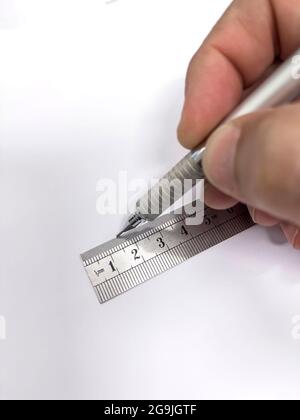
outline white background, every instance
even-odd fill
[[[122,216],[99,216],[96,211],[96,183],[100,178],[117,178],[119,170],[128,170],[131,178],[159,176],[184,154],[176,139],[176,128],[182,103],[185,73],[189,60],[229,2],[225,0],[118,0],[110,4],[102,0],[0,0],[0,205],[1,211],[0,314],[6,317],[7,341],[0,341],[0,399],[25,398],[81,398],[159,398],[182,399],[221,398],[300,398],[300,341],[292,339],[292,317],[300,313],[299,254],[286,245],[279,231],[255,228],[103,306],[99,305],[79,260],[80,253],[113,237],[120,227]]]

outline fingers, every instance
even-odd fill
[[[274,219],[284,220],[296,226],[300,226],[300,129],[299,121],[300,117],[300,105],[296,104],[281,108],[250,115],[239,119],[217,130],[208,141],[207,148],[203,161],[204,170],[210,183],[225,194],[230,196],[274,217]]]
[[[286,57],[299,46],[300,32],[300,0],[236,0],[231,5],[194,57],[189,67],[186,85],[186,98],[181,120],[178,130],[178,136],[182,144],[190,149],[197,146],[231,111],[240,102],[244,89],[260,79],[271,64],[280,49],[282,59]]]
[[[224,210],[230,208],[234,206],[238,203],[238,201],[231,197],[222,193],[210,184],[206,182],[205,187],[205,203],[210,207],[219,210]]]

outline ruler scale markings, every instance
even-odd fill
[[[142,283],[142,279],[139,277],[137,267],[131,272],[130,271],[126,273],[127,275],[131,280],[131,284],[135,287]]]
[[[166,271],[178,265],[178,260],[177,262],[172,258],[172,254],[174,253],[170,252],[161,257],[162,261],[162,264],[165,270],[163,271]]]
[[[94,289],[99,300],[101,301],[102,299],[101,295],[99,291],[98,287],[94,287]]]
[[[145,280],[140,269],[140,266],[138,266],[137,265],[136,270],[139,280],[140,284],[144,283],[145,281]]]
[[[164,272],[168,270],[172,267],[175,266],[174,262],[172,262],[171,257],[171,253],[167,253],[165,254],[160,256],[157,260],[157,261],[160,266],[162,272]]]
[[[125,272],[120,276],[120,280],[123,280],[124,285],[127,291],[128,289],[129,291],[129,289],[134,287],[134,283],[132,283],[131,279],[128,273],[126,272]]]
[[[136,267],[131,271],[129,271],[126,273],[127,275],[130,279],[132,284],[135,286],[141,283],[142,281],[140,277],[138,275],[137,267]]]
[[[146,261],[144,260],[142,264],[139,267],[141,274],[141,275],[145,282],[147,279],[147,273],[145,269]]]
[[[229,227],[230,226],[225,225],[223,226],[224,232],[225,232],[223,236],[227,236],[225,235],[229,236],[231,233]],[[238,220],[237,219],[236,228],[238,229],[240,228]]]
[[[168,269],[170,265],[171,268],[171,265],[169,261],[167,260],[168,254],[165,255],[159,255],[155,261],[155,262],[158,266],[160,272],[162,272]]]
[[[140,267],[138,264],[136,267],[136,273],[138,277],[139,281],[139,284],[145,283],[145,279],[143,277],[141,272]]]
[[[159,255],[157,259],[153,260],[153,262],[157,267],[159,273],[166,271],[169,267],[168,261],[167,260],[168,254],[164,254],[166,255]]]
[[[158,262],[158,258],[154,258],[151,260],[152,268],[153,266],[153,271],[155,274],[156,275],[160,274],[161,272],[161,268],[159,266]]]
[[[152,260],[152,263],[155,267],[157,272],[157,274],[159,274],[166,271],[168,268],[167,261],[166,263],[165,259],[162,261],[163,256],[161,255],[160,254],[157,258]]]
[[[195,241],[189,241],[186,245],[184,249],[186,256],[187,259],[189,255],[191,255],[195,256],[199,250],[196,248]]]
[[[110,288],[110,281],[108,281],[104,286],[110,299],[112,299],[114,296],[112,290]]]
[[[179,255],[181,255],[182,262],[187,261],[185,260],[189,257],[188,256],[186,253],[184,248],[185,244],[184,242],[183,244],[182,244],[178,247],[178,251]]]
[[[107,299],[106,295],[103,290],[100,284],[99,286],[99,292],[101,293],[103,301],[107,301]]]
[[[182,254],[182,261],[186,261],[188,259],[189,255],[193,255],[194,254],[189,254],[187,253],[187,249],[188,243],[184,243],[180,245],[179,244],[178,248],[177,248],[172,251],[177,253],[178,252],[181,256]]]
[[[114,279],[112,279],[111,284],[115,293],[116,296],[121,293],[122,293],[122,288],[119,287],[118,283],[118,279],[116,278]]]
[[[99,286],[102,291],[103,294],[106,301],[109,300],[110,300],[110,299],[105,287],[105,284],[100,284]]]
[[[129,283],[127,274],[122,274],[118,280],[119,280],[121,290],[123,290],[123,293],[133,288],[134,286],[130,283]]]
[[[152,261],[150,260],[148,260],[145,265],[146,268],[148,272],[148,278],[152,278],[151,277],[156,275],[152,266]]]
[[[125,291],[129,290],[127,286],[125,280],[124,282],[123,277],[121,276],[113,280],[113,282],[115,285],[116,292],[116,296],[125,292]],[[121,281],[122,279],[123,281]]]
[[[156,265],[155,267],[154,261],[155,263],[155,259],[151,259],[150,261],[149,259],[149,268],[153,274],[155,276],[159,274],[159,270],[158,270]]]
[[[130,281],[129,277],[127,273],[127,272],[121,275],[119,279],[120,287],[124,289],[124,291],[130,290],[130,288],[134,287]]]
[[[139,284],[145,283],[144,282],[144,280],[141,274],[140,268],[138,265],[136,268],[135,274],[136,272],[137,279],[136,283]]]
[[[166,253],[166,254],[159,257],[158,260],[157,260],[161,267],[162,271],[163,272],[169,270],[172,266],[176,266],[177,264],[173,261],[172,263],[171,253]]]
[[[129,289],[131,288],[131,284],[128,281],[126,273],[122,273],[115,280],[118,286],[118,290],[119,288],[122,294],[123,293]]]
[[[178,265],[180,261],[179,262],[179,258],[176,257],[178,256],[175,256],[174,252],[171,252],[167,255],[170,260],[171,260],[170,263],[171,267],[172,265],[176,266]]]
[[[231,211],[221,211],[216,212],[210,209],[206,209],[206,225],[195,227],[186,225],[184,216],[176,216],[166,222],[158,221],[156,226],[147,231],[135,233],[134,237],[128,238],[119,243],[115,240],[94,249],[82,255],[83,264],[94,286],[97,297],[101,303],[107,302],[113,298],[180,264],[198,254],[252,227],[254,224],[245,206],[239,205]],[[130,268],[126,267],[125,261],[128,254],[128,263],[130,258],[129,253],[132,246],[139,250],[139,254],[142,259],[140,263]],[[115,271],[119,274],[105,280],[105,270],[108,278],[112,274],[106,271],[107,257],[116,263]],[[156,239],[158,233],[163,240],[165,250],[159,253],[154,252],[158,245]],[[121,251],[125,252],[120,261],[119,257],[114,260],[114,255]],[[185,227],[189,236],[184,236],[182,232],[182,223]]]
[[[174,257],[177,262],[177,265],[181,264],[184,261],[183,256],[181,250],[181,249],[179,246],[177,249],[177,253],[176,251],[175,253],[173,249],[171,255]],[[180,243],[179,245],[181,245]]]
[[[139,267],[139,271],[141,276],[143,280],[144,283],[147,279],[148,281],[148,278],[144,269],[144,265],[140,265]]]
[[[197,247],[196,242],[196,241],[192,240],[194,241],[191,241],[187,244],[190,249],[190,252],[188,248],[186,250],[187,255],[189,255],[189,253],[192,253],[194,256],[197,255],[198,251],[199,251],[199,247]]]
[[[115,278],[113,279],[111,279],[110,284],[112,291],[113,289],[114,296],[117,296],[120,292],[119,288],[117,286],[117,279]]]
[[[110,299],[111,301],[111,298],[108,293],[106,289],[106,286],[103,284],[101,288],[103,292],[105,298],[105,302],[109,301]]]
[[[125,278],[126,289],[129,290],[131,288],[135,287],[135,282],[133,278],[132,280],[132,278],[129,271],[125,271],[127,272],[123,273],[121,279]]]
[[[198,250],[195,244],[195,242],[196,241],[192,240],[188,243],[186,244],[188,245],[190,249],[190,253],[194,255],[196,255]],[[187,256],[189,254],[189,250],[187,248],[186,252]]]
[[[142,264],[144,265],[141,265],[140,269],[143,274],[145,281],[148,281],[150,278],[148,273],[146,269],[146,264]]]
[[[127,271],[125,274],[127,281],[128,279],[128,283],[131,287],[135,287],[136,283],[136,279],[133,276],[131,272],[132,271]]]
[[[109,282],[113,291],[115,295],[116,296],[121,293],[123,293],[123,287],[120,287],[118,283],[118,278],[116,277],[112,279]]]
[[[110,298],[114,298],[112,297],[114,296],[112,291],[110,287],[110,281],[108,281],[104,286],[107,292],[107,293]]]
[[[101,294],[102,298],[103,301],[107,301],[107,297],[103,289],[101,283],[98,287],[99,293]]]
[[[107,299],[107,298],[104,294],[100,287],[99,286],[99,290],[101,290],[102,294],[102,301],[100,302],[104,303],[108,301],[110,299]]]
[[[175,263],[175,265],[180,265],[184,260],[182,259],[182,255],[180,254],[180,248],[178,248],[178,250],[179,252],[174,252],[174,250],[172,250],[171,254],[170,252],[170,256],[174,259]]]
[[[112,299],[114,295],[114,293],[111,287],[111,281],[112,279],[108,281],[105,285],[107,292],[109,296]]]
[[[144,269],[147,273],[147,279],[150,279],[152,275],[149,270],[147,262],[146,263],[143,267]]]
[[[187,247],[189,243],[190,242],[187,242],[185,243],[178,247],[178,248],[182,253],[184,257],[184,261],[185,260],[187,259],[189,254],[187,252]]]
[[[108,293],[104,284],[102,288],[103,292],[103,293],[105,297],[105,301],[108,301],[112,299]]]
[[[180,263],[183,263],[186,259],[184,255],[183,254],[182,250],[179,248],[178,247],[178,252],[180,259]]]
[[[137,277],[136,276],[136,269],[134,269],[131,271],[126,272],[126,276],[128,280],[129,286],[130,284],[132,288],[136,286],[138,283],[139,282]]]
[[[161,260],[161,255],[157,255],[157,258],[151,260],[151,262],[155,268],[155,270],[157,271],[157,275],[158,274],[164,271],[164,268],[161,263],[160,258]]]
[[[106,285],[110,295],[115,296],[115,291],[113,285],[113,280],[115,279],[110,279],[110,281],[106,283],[108,284]]]
[[[145,280],[146,282],[148,279],[147,274],[145,268],[145,264],[142,264],[140,267],[141,272],[143,273],[143,277]]]
[[[194,246],[196,255],[199,250],[200,249],[204,249],[204,250],[206,249],[206,245],[205,242],[204,242],[202,237],[198,235],[198,236],[195,237],[193,241]],[[209,233],[208,234],[209,236]]]
[[[104,297],[99,286],[96,286],[95,289],[97,293],[97,297],[99,294],[100,298],[99,300],[102,302],[104,301]]]
[[[179,253],[174,253],[174,252],[173,248],[169,254],[168,252],[168,258],[170,261],[171,267],[174,266],[176,266],[180,264],[181,260],[180,255],[179,257]]]

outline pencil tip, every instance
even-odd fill
[[[141,224],[144,220],[139,214],[134,214],[134,215],[130,217],[126,226],[125,227],[117,236],[118,239],[122,237],[123,235],[124,234],[133,230]]]

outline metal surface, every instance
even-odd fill
[[[141,215],[142,219],[145,220],[152,221],[162,214],[176,202],[179,198],[183,196],[183,193],[188,191],[184,184],[185,180],[191,180],[195,181],[204,179],[204,174],[201,165],[192,158],[191,153],[182,160],[167,174],[148,192],[138,201],[136,206],[137,210],[137,214]],[[195,186],[195,182],[190,184],[190,187]]]
[[[300,92],[300,73],[299,69],[300,55],[300,48],[270,76],[253,92],[221,123],[221,125],[242,116],[265,109],[274,107],[291,102],[299,96]],[[137,203],[136,210],[136,214],[140,216],[142,220],[152,221],[165,212],[170,207],[174,204],[174,198],[170,193],[170,189],[166,186],[165,181],[171,182],[176,181],[182,184],[184,180],[196,180],[204,178],[201,162],[206,148],[202,145],[192,151],[181,161],[166,175],[143,197]],[[129,221],[126,227],[126,231],[136,228]],[[178,186],[176,191],[180,191],[180,186]]]
[[[161,218],[148,230],[140,230],[127,239],[117,239],[89,251],[81,256],[84,266],[100,302],[104,303],[182,263],[202,252],[246,230],[254,225],[247,209],[244,205],[239,205],[227,211],[216,211],[206,208],[204,223],[198,226],[186,226],[185,216],[167,217]]]

